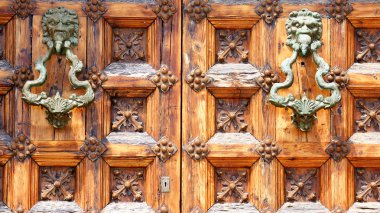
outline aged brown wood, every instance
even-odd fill
[[[200,138],[209,151],[206,157],[198,161],[193,160],[193,155],[183,153],[183,205],[182,212],[190,212],[195,209],[200,212],[239,211],[255,212],[251,205],[264,212],[269,209],[280,212],[343,212],[353,207],[349,212],[361,211],[366,205],[355,203],[355,168],[377,167],[380,160],[380,156],[377,152],[380,143],[377,122],[372,120],[378,118],[377,102],[380,95],[379,66],[377,62],[378,42],[376,37],[379,26],[377,10],[371,9],[380,3],[373,1],[360,0],[304,1],[293,0],[252,2],[248,1],[210,0],[211,11],[197,20],[185,13],[183,25],[183,79],[195,69],[201,70],[212,81],[206,85],[207,90],[193,90],[194,84],[183,84],[183,134],[182,139],[184,148],[195,138]],[[291,55],[291,49],[286,44],[286,37],[285,23],[290,12],[303,8],[320,13],[323,18],[322,48],[319,53],[330,66],[331,70],[325,77],[327,82],[336,82],[340,89],[342,97],[340,104],[332,109],[319,111],[314,128],[308,133],[301,132],[291,125],[290,110],[276,108],[268,104],[267,93],[274,82],[283,82],[285,77],[281,70],[281,63]],[[215,183],[215,171],[221,168],[229,168],[227,172],[243,168],[249,169],[248,189],[249,204],[217,204],[213,199],[216,195]],[[218,100],[231,100],[235,101],[248,100],[249,118],[241,117],[240,122],[248,125],[248,133],[229,133],[230,129],[218,131]],[[316,169],[316,184],[312,186],[315,195],[308,198],[317,202],[287,202],[286,171],[292,169],[306,174],[310,168]],[[315,98],[321,92],[314,82],[315,67],[310,57],[299,58],[293,66],[295,80],[294,85],[282,94],[295,93],[297,97],[305,93],[309,97]],[[229,46],[224,48],[219,61],[217,56],[220,49],[220,32],[240,32],[248,30],[249,40],[244,45],[244,51],[248,51],[248,61],[241,63],[238,53],[229,57],[231,47],[236,48],[231,39],[226,42]],[[266,137],[274,140],[281,152],[273,153],[271,147],[261,143]],[[359,43],[357,30],[368,31],[374,38],[364,39]],[[371,123],[366,132],[356,130],[357,121]],[[371,104],[362,114],[356,103],[359,99]],[[362,52],[373,54],[366,62],[356,58]],[[376,211],[376,205],[368,204],[367,208]],[[184,5],[190,5],[192,1],[184,1]],[[281,6],[281,12],[274,14],[276,8],[279,12]],[[267,148],[268,158],[264,158]],[[361,50],[358,44],[365,45]]]
[[[180,103],[181,99],[180,84],[172,84],[165,94],[161,93],[151,79],[164,63],[174,76],[180,76],[180,48],[181,14],[171,9],[171,19],[154,13],[152,4],[141,1],[31,1],[7,0],[0,2],[0,24],[2,28],[0,47],[3,54],[0,62],[1,126],[0,148],[4,152],[0,156],[0,164],[4,170],[2,201],[13,211],[24,212],[99,212],[106,207],[105,212],[123,211],[126,209],[152,212],[164,204],[173,212],[179,212],[180,184],[180,154],[172,152],[172,156],[163,163],[151,149],[164,136],[170,139],[173,147],[180,147]],[[42,44],[41,21],[43,15],[47,10],[59,6],[73,10],[78,14],[80,27],[78,46],[74,48],[74,52],[83,63],[85,69],[79,78],[89,80],[95,92],[95,100],[90,106],[72,111],[72,121],[63,129],[54,129],[44,121],[45,113],[43,109],[25,104],[21,98],[21,89],[26,79],[34,79],[40,75],[32,65],[35,60],[46,52],[46,46]],[[144,180],[142,184],[144,203],[139,205],[112,202],[113,184],[111,180],[115,167],[121,170],[140,168],[144,171]],[[59,91],[65,98],[73,92],[67,77],[69,66],[64,56],[54,55],[46,65],[48,72],[48,77],[45,86],[35,88],[34,92],[46,92],[49,96]],[[124,127],[112,129],[112,123],[118,119],[113,115],[115,104],[110,100],[142,100],[143,105],[136,123],[137,132],[124,132]],[[128,52],[128,60],[120,61],[114,60],[114,35],[118,30],[122,33],[134,32],[140,30],[144,32],[143,44],[144,58],[138,49],[134,52]],[[159,184],[161,176],[168,176],[170,180],[170,191],[161,194]],[[53,180],[62,176],[67,168],[74,169],[69,184],[63,180]],[[172,0],[171,4],[173,8],[181,8],[180,0]],[[19,6],[15,13],[13,4],[30,4],[33,6]],[[130,59],[135,60],[135,53],[141,55],[132,64]],[[118,110],[128,110],[128,103],[122,107]],[[45,174],[51,173],[50,180],[44,179]],[[129,46],[128,40],[126,45],[119,40],[118,45]],[[126,125],[130,131],[130,119]]]
[[[83,212],[110,212],[127,211],[173,213],[186,212],[309,212],[358,212],[366,210],[376,212],[380,209],[378,202],[358,202],[359,200],[375,201],[380,160],[379,120],[380,76],[378,32],[380,28],[379,2],[372,0],[334,0],[330,1],[270,0],[251,1],[245,0],[198,0],[46,1],[2,0],[0,4],[0,166],[2,199],[1,211],[32,212],[60,211]],[[42,44],[41,18],[48,9],[59,6],[75,10],[79,17],[79,45],[73,50],[85,66],[79,78],[89,80],[95,92],[95,100],[89,107],[73,110],[71,123],[62,130],[53,129],[45,120],[45,111],[40,108],[23,103],[21,89],[26,79],[34,79],[40,75],[33,67],[36,59],[46,52],[46,45]],[[277,108],[268,103],[267,94],[274,82],[283,82],[285,78],[280,66],[283,60],[290,56],[292,50],[286,44],[285,23],[290,12],[303,8],[320,13],[323,18],[323,29],[321,55],[332,68],[325,80],[339,84],[342,97],[340,104],[330,110],[319,111],[313,129],[306,133],[298,131],[291,123],[289,110]],[[312,99],[321,93],[314,81],[316,67],[309,56],[297,59],[293,67],[295,78],[294,86],[282,94],[293,93],[298,97],[304,93]],[[69,66],[64,57],[55,55],[46,65],[49,71],[46,85],[34,89],[34,92],[60,93],[67,98],[73,91],[67,78]],[[160,180],[164,175],[170,178],[170,192],[162,192]],[[303,185],[312,189],[299,195],[302,178],[309,175],[314,180]],[[56,180],[69,168],[73,169],[69,183]],[[59,174],[48,180],[43,176],[49,172]],[[289,181],[290,170],[294,176],[293,181]],[[56,195],[48,194],[49,190],[57,191]],[[69,192],[60,194],[61,188]]]

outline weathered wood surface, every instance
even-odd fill
[[[137,132],[112,132],[106,137],[105,142],[108,142],[112,144],[122,144],[141,145],[152,145],[156,144],[156,142],[148,133],[144,132],[143,133]]]
[[[112,202],[106,206],[101,212],[104,213],[127,213],[125,212],[132,213],[154,213],[155,211],[145,202],[122,202],[114,203],[116,202]]]
[[[256,79],[260,76],[258,69],[250,64],[216,64],[210,68],[207,72],[207,76],[213,79],[211,84],[207,87],[257,87]]]
[[[316,213],[326,213],[331,212],[319,202],[295,202],[293,203],[287,202],[276,212],[281,213],[301,213],[305,212]]]
[[[364,133],[356,132],[358,133],[354,133],[349,139],[349,142],[356,144],[380,144],[380,132],[370,132]]]
[[[231,213],[235,212],[244,213],[259,213],[259,212],[252,204],[248,203],[229,203],[221,204],[219,203],[214,205],[206,212],[209,213],[217,213],[222,212]]]
[[[11,209],[8,208],[10,207],[7,207],[4,203],[0,203],[0,212],[5,213],[12,213]]]
[[[367,202],[365,203],[355,202],[349,209],[347,212],[348,213],[375,213],[380,211],[380,203],[378,202]]]
[[[216,133],[208,142],[208,143],[213,144],[226,144],[224,145],[233,144],[257,144],[259,143],[257,139],[250,133]]]
[[[79,207],[79,205],[74,202],[62,201],[41,201],[37,203],[30,209],[29,213],[51,213],[55,212],[66,213],[81,213],[85,212]]]
[[[148,64],[142,63],[120,63],[114,62],[107,66],[104,70],[108,77],[109,76],[120,76],[118,77],[124,76],[134,78],[141,78],[146,79],[155,74],[156,70],[152,68],[152,66]]]

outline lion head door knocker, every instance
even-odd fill
[[[316,12],[312,12],[307,9],[301,9],[303,10],[291,12],[286,23],[287,36],[287,45],[291,47],[293,50],[292,56],[284,60],[281,65],[282,72],[284,72],[286,76],[286,80],[281,83],[275,83],[271,89],[269,96],[269,101],[277,107],[289,108],[293,110],[292,121],[301,131],[309,131],[316,117],[316,112],[322,108],[326,109],[334,107],[341,99],[341,97],[338,86],[335,82],[329,83],[324,81],[323,76],[329,72],[330,68],[328,64],[318,54],[317,49],[321,47],[322,26],[321,15]],[[309,100],[304,93],[300,100],[295,98],[294,94],[290,94],[286,97],[279,95],[278,91],[284,88],[288,88],[293,84],[294,78],[292,69],[292,65],[296,60],[299,53],[302,58],[311,54],[314,61],[317,66],[317,70],[315,76],[316,83],[322,90],[327,89],[331,90],[331,96],[325,97],[322,95],[318,95],[315,100]]]
[[[65,126],[71,118],[71,110],[76,107],[82,107],[87,105],[94,100],[94,93],[90,84],[88,81],[79,81],[76,76],[77,73],[82,72],[83,64],[73,52],[71,48],[78,44],[78,34],[79,26],[78,17],[75,11],[69,10],[63,7],[59,7],[57,8],[49,9],[43,16],[42,21],[43,39],[43,43],[48,46],[48,52],[44,55],[35,61],[35,69],[40,72],[39,79],[27,81],[22,90],[23,100],[32,105],[38,105],[42,106],[46,109],[47,121],[56,128],[61,128]],[[79,88],[85,88],[86,90],[84,95],[71,94],[68,100],[61,97],[59,92],[56,93],[55,97],[48,97],[46,92],[42,92],[39,94],[35,94],[31,92],[31,87],[40,86],[44,84],[47,78],[47,72],[45,64],[50,58],[53,53],[65,55],[67,59],[71,62],[68,78],[74,89]]]

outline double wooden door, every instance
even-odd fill
[[[158,212],[162,213],[239,212],[380,212],[380,207],[380,79],[380,2],[363,0],[300,1],[296,0],[117,0],[61,1],[5,0],[0,2],[0,148],[1,212]],[[311,36],[317,47],[313,52],[310,44],[303,57],[301,49],[291,68],[294,78],[292,85],[278,93],[285,97],[292,92],[294,99],[309,103],[330,95],[329,90],[321,90],[315,80],[316,73],[327,67],[316,64],[321,60],[313,60],[313,54],[319,55],[330,67],[324,77],[325,83],[335,84],[341,99],[335,106],[300,116],[291,107],[281,108],[274,105],[273,87],[287,79],[282,64],[294,54],[292,42],[307,43],[308,39],[295,37],[300,31]],[[62,103],[76,103],[77,107],[61,113],[67,105]],[[42,64],[39,58],[47,53],[52,55]],[[46,66],[46,80],[38,78],[43,71]],[[55,104],[45,105],[40,100],[50,100]],[[74,85],[88,85],[85,90]],[[82,106],[83,100],[90,100],[86,106]],[[30,84],[36,86],[27,91]],[[35,80],[44,82],[37,85]]]

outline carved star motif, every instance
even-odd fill
[[[71,186],[74,179],[75,170],[73,168],[63,169],[56,171],[51,170],[51,169],[47,167],[41,169],[41,182],[42,184],[41,195],[40,195],[42,200],[60,200],[69,201],[73,200],[74,196],[74,190]]]
[[[139,171],[135,172],[132,174],[128,173],[124,173],[118,169],[113,170],[114,180],[116,181],[116,185],[115,187],[112,191],[112,198],[115,200],[120,200],[121,195],[122,196],[132,196],[134,202],[142,202],[143,200],[143,196],[142,191],[138,188],[140,188],[139,180],[143,179],[144,175],[143,171]]]
[[[233,175],[229,177],[225,177],[227,176],[221,171],[219,169],[216,173],[218,178],[218,181],[221,181],[222,187],[220,192],[217,192],[217,201],[220,202],[224,202],[227,196],[234,196],[238,198],[240,198],[239,203],[248,202],[248,193],[244,192],[243,182],[246,182],[247,175],[246,171],[239,172],[238,176]]]

